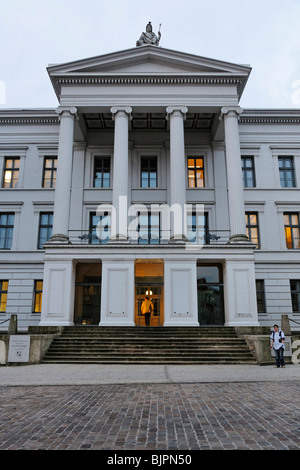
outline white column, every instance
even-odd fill
[[[75,107],[58,107],[56,111],[59,115],[60,119],[60,124],[59,143],[57,169],[55,195],[53,227],[51,240],[64,242],[68,241],[69,217],[70,207],[71,185],[72,172],[73,150],[74,122],[77,110]]]
[[[247,242],[248,240],[246,233],[245,212],[243,194],[243,184],[241,166],[240,143],[239,139],[238,118],[242,111],[241,107],[235,106],[237,107],[226,107],[222,108],[221,112],[224,119],[225,133],[226,159],[227,170],[228,190],[229,215],[231,236],[229,240],[233,242],[242,241]]]
[[[129,125],[129,120],[131,117],[132,107],[112,107],[111,110],[115,123],[114,138],[114,150],[113,173],[113,206],[115,210],[116,218],[116,227],[112,227],[112,238],[120,241],[128,239],[127,223],[128,203],[128,149],[129,143],[128,139]]]
[[[186,200],[186,173],[185,154],[184,131],[184,121],[188,108],[184,106],[178,107],[171,106],[166,109],[167,117],[170,121],[170,200],[171,208],[174,214],[173,223],[171,223],[171,239],[178,240],[183,240],[185,231],[184,228],[184,212]]]

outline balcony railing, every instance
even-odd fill
[[[229,243],[230,232],[229,230],[213,230],[215,231],[197,232],[188,231],[188,235],[185,244],[192,247],[195,246],[222,245]],[[169,231],[157,230],[137,234],[137,232],[130,233],[128,230],[128,240],[131,245],[146,246],[161,245],[170,243],[171,235]],[[108,232],[99,237],[95,231],[81,230],[69,230],[69,239],[72,244],[87,245],[92,245],[96,246],[103,245],[108,245],[110,241],[110,233]]]

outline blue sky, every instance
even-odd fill
[[[0,33],[1,37],[0,84],[0,108],[33,108],[56,107],[58,103],[46,70],[48,64],[67,62],[135,47],[135,43],[150,20],[156,33],[161,22],[162,39],[160,43],[162,47],[207,57],[252,66],[252,72],[241,102],[243,108],[300,108],[300,0],[213,0],[208,1],[196,0],[103,0],[0,0]]]

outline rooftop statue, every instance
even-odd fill
[[[149,22],[146,27],[146,32],[141,33],[140,39],[136,42],[136,46],[140,46],[149,44],[158,46],[161,36],[160,27],[158,33],[158,37],[154,32],[153,34],[151,22]]]

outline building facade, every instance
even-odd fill
[[[47,67],[59,104],[57,109],[1,110],[0,115],[0,328],[5,331],[10,314],[17,314],[19,329],[26,330],[29,326],[100,325],[146,326],[140,307],[147,294],[154,305],[150,326],[192,326],[215,325],[238,326],[270,326],[281,321],[281,314],[288,314],[293,328],[300,320],[300,110],[241,110],[239,103],[251,71],[250,67],[200,57],[147,44],[127,50],[80,61]]]

